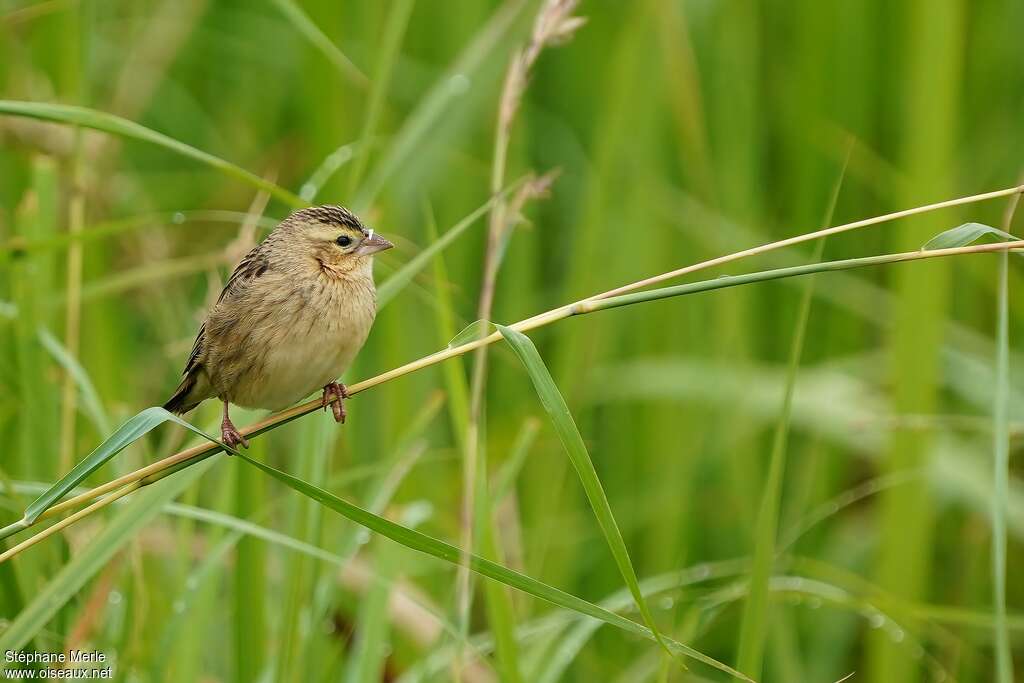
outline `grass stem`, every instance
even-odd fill
[[[1017,251],[1024,249],[1024,240],[930,250],[923,250],[826,262],[723,277],[675,286],[599,299],[593,298],[556,308],[510,325],[512,330],[524,332],[539,328],[569,317],[640,303],[749,284],[823,272],[831,272],[879,265],[960,255]],[[212,443],[204,443],[189,448],[55,505],[42,514],[38,519],[47,519],[88,502],[102,495],[144,480],[148,483],[221,452],[221,447]],[[347,386],[352,395],[504,339],[499,331],[487,336],[453,348],[444,349],[363,381]],[[316,399],[269,416],[242,429],[243,436],[257,436],[321,408],[321,401]],[[38,534],[4,554],[3,559],[13,556],[15,550],[37,542]],[[24,529],[16,523],[5,528],[0,539]],[[1006,190],[984,196],[1006,196]],[[74,521],[81,518],[76,512]]]

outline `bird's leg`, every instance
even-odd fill
[[[232,422],[229,416],[229,404],[227,400],[223,400],[223,415],[221,427],[222,431],[222,441],[229,446],[234,448],[241,444],[245,449],[249,447],[248,441],[237,429]]]
[[[337,382],[331,382],[323,387],[322,404],[325,410],[327,406],[330,402],[335,421],[341,423],[345,422],[347,414],[344,405],[344,399],[349,397],[348,391],[344,384]],[[335,400],[331,403],[332,396]]]

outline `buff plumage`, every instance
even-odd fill
[[[324,206],[297,211],[282,222],[273,232],[242,259],[201,327],[180,384],[164,408],[179,413],[187,412],[204,400],[216,397],[224,404],[222,435],[228,445],[248,445],[228,416],[228,404],[274,410],[286,407],[322,387],[325,405],[331,402],[336,421],[344,421],[344,387],[335,381],[347,369],[365,341],[375,317],[376,303],[372,269],[372,255],[393,245],[364,226],[355,215],[342,207]]]

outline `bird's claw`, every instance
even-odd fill
[[[222,441],[231,448],[235,448],[240,445],[245,448],[249,448],[249,444],[247,440],[229,420],[222,423]]]
[[[324,386],[323,390],[322,403],[325,410],[330,404],[335,421],[339,423],[344,423],[347,416],[343,400],[349,397],[348,391],[344,384],[336,382],[332,382]],[[332,403],[332,398],[336,399]]]

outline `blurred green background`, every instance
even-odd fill
[[[805,280],[793,279],[636,306],[558,323],[532,334],[578,422],[662,631],[719,660],[737,666],[754,545],[778,528],[759,671],[745,672],[763,681],[890,681],[996,681],[991,518],[998,256],[973,256],[818,276],[795,387],[777,525],[758,526]],[[836,183],[841,183],[833,224],[1016,184],[1024,167],[1023,2],[902,1],[591,0],[576,10],[587,22],[570,39],[541,53],[512,128],[506,179],[561,169],[548,197],[530,202],[508,245],[497,281],[493,320],[506,323],[656,273],[821,227]],[[33,627],[31,649],[102,649],[123,681],[381,680],[666,681],[729,680],[697,662],[687,671],[665,660],[657,646],[476,578],[468,625],[459,621],[455,568],[360,530],[238,461],[221,457],[167,480],[147,509],[114,506],[0,566],[0,624],[10,624],[44,596],[61,595],[52,614]],[[351,205],[399,247],[377,260],[380,282],[490,197],[498,105],[508,60],[528,40],[540,2],[207,0],[0,2],[0,98],[79,105],[123,117],[229,161],[315,202]],[[5,524],[129,416],[170,396],[204,311],[245,249],[292,208],[239,179],[155,145],[17,116],[0,116],[0,517]],[[378,386],[352,399],[344,428],[319,412],[253,441],[254,455],[396,521],[459,545],[465,387],[473,364],[469,356]],[[503,345],[491,353],[484,440],[497,559],[531,576],[639,620],[573,471],[519,361]],[[436,350],[476,317],[488,220],[479,219],[382,309],[369,341],[345,380],[362,380]],[[1024,473],[1019,460],[1024,358],[1011,351],[1007,588],[1009,647],[1024,667]],[[917,249],[932,235],[970,220],[1002,226],[1007,198],[869,228],[828,240],[824,259]],[[94,485],[176,451],[192,436],[169,424],[128,449],[89,481]],[[811,261],[813,246],[803,245],[707,273],[707,277]],[[488,639],[499,630],[515,635],[512,664],[498,662]],[[1020,298],[1010,298],[1010,342],[1023,330]],[[218,407],[210,403],[189,418],[216,431]],[[108,552],[93,564],[74,561],[99,545]],[[1022,282],[1011,262],[1010,292]],[[260,416],[238,410],[239,425]]]

